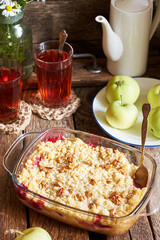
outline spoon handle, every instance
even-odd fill
[[[64,44],[65,42],[68,36],[68,35],[65,30],[62,30],[59,34],[59,50],[58,50],[61,55],[63,50]]]
[[[142,125],[142,129],[141,130],[142,132],[141,137],[142,135],[141,141],[142,147],[142,151],[141,166],[143,163],[144,149],[146,138],[148,126],[148,117],[151,109],[151,105],[147,103],[146,103],[144,104],[143,104],[142,108],[143,118]]]

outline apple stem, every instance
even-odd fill
[[[121,85],[121,81],[117,81],[116,83],[117,85]]]
[[[121,107],[123,105],[122,102],[122,95],[120,95],[121,103]]]
[[[23,232],[16,230],[15,229],[15,233],[17,233],[23,236],[25,235]]]
[[[26,235],[22,232],[18,230],[12,229],[8,229],[10,230],[6,230],[5,233],[6,234],[11,233],[11,234],[15,233],[19,233],[18,234],[23,236]]]

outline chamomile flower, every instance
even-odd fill
[[[14,2],[6,0],[6,2],[5,0],[1,6],[0,4],[0,9],[3,9],[2,14],[3,16],[8,17],[12,17],[16,15],[17,13],[21,12],[21,8],[19,4],[16,3],[18,2]]]

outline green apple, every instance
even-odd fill
[[[160,138],[160,106],[152,109],[151,110],[151,111],[149,115],[148,122],[149,120],[149,128],[155,137]]]
[[[137,100],[140,94],[140,89],[139,85],[136,80],[130,77],[131,76],[122,75],[119,75],[112,77],[109,81],[106,87],[106,97],[109,103],[112,103],[113,101],[120,100],[122,94],[123,101],[126,102],[131,103],[135,103]]]
[[[16,231],[19,235],[14,239],[17,240],[52,240],[48,232],[42,228],[38,227],[31,227],[33,228],[29,228],[25,230],[22,232],[15,230],[15,233]]]
[[[149,91],[147,97],[148,103],[150,103],[152,108],[154,108],[160,106],[160,84],[153,86]]]
[[[125,103],[121,101],[117,100],[119,101],[115,101],[109,104],[107,109],[106,112],[106,119],[109,124],[114,128],[121,129],[127,129],[133,126],[136,122],[138,117],[138,113],[139,113],[137,108],[134,104],[130,103]]]

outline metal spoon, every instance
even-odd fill
[[[143,165],[144,153],[144,149],[146,138],[148,126],[148,118],[151,108],[150,104],[146,103],[142,106],[143,119],[142,124],[141,137],[142,147],[142,151],[141,156],[139,167],[136,171],[135,174],[135,180],[134,178],[135,183],[141,186],[141,187],[145,187],[147,185],[148,177],[148,172],[147,168]]]
[[[62,54],[63,49],[64,45],[65,42],[68,36],[68,35],[65,30],[62,30],[59,34],[59,49],[58,50],[59,54]]]

